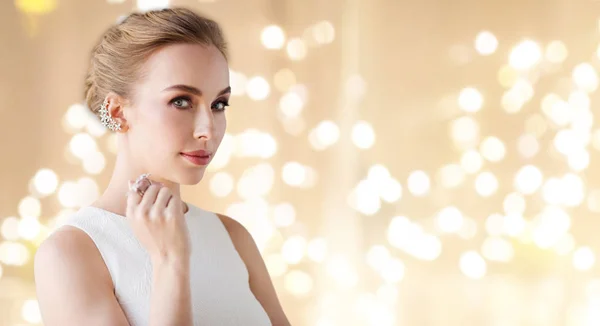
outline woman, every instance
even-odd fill
[[[108,128],[117,133],[119,147],[114,171],[108,187],[98,200],[77,212],[41,245],[35,256],[35,274],[37,294],[45,326],[94,325],[212,325],[289,325],[260,254],[249,232],[232,218],[205,211],[180,199],[180,184],[198,184],[224,135],[226,126],[225,110],[230,96],[229,75],[225,43],[220,27],[214,22],[182,7],[133,14],[107,31],[93,51],[85,86],[87,104]]]

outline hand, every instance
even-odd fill
[[[170,189],[159,183],[150,182],[146,175],[139,178],[137,182],[129,181],[130,189],[128,194],[126,215],[135,234],[142,245],[148,252],[154,264],[172,263],[181,264],[188,264],[191,251],[191,247],[187,225],[184,216],[183,201],[172,193]]]

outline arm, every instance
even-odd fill
[[[273,326],[287,326],[291,325],[287,318],[279,301],[267,269],[260,253],[252,237],[245,227],[235,220],[223,215],[217,214],[221,220],[228,232],[236,249],[244,262],[249,273],[249,281],[251,290],[266,312]]]
[[[87,234],[77,228],[66,226],[56,232],[42,243],[35,256],[34,269],[37,295],[44,326],[73,326],[77,325],[102,326],[108,325],[121,326],[130,326],[115,296],[111,277],[97,248]],[[189,289],[189,273],[185,271],[185,265],[170,261],[155,265],[150,314],[151,325],[192,325]]]
[[[106,325],[125,326],[129,325],[114,295],[110,275],[94,243],[83,231],[70,227],[65,227],[52,235],[42,243],[35,255],[34,270],[37,295],[44,325],[49,326],[68,326],[83,325],[96,326]]]

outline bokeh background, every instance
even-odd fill
[[[182,189],[184,199],[206,209],[224,213],[242,222],[252,233],[264,257],[284,307],[293,325],[336,326],[385,326],[398,325],[583,326],[600,325],[600,267],[597,257],[600,247],[600,174],[594,166],[600,156],[600,133],[597,112],[600,60],[600,2],[588,0],[453,1],[443,0],[171,0],[1,0],[0,11],[0,326],[41,325],[34,287],[32,259],[38,245],[75,210],[94,201],[108,183],[115,157],[116,140],[83,105],[83,80],[90,50],[104,30],[131,11],[170,6],[188,6],[220,22],[230,43],[232,99],[228,114],[228,133],[202,184]]]

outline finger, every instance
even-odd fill
[[[159,190],[156,200],[154,204],[154,207],[164,210],[172,196],[172,194],[169,188],[163,187]]]
[[[180,206],[181,201],[177,196],[173,195],[171,199],[168,203],[165,210],[169,214],[166,214],[166,218],[172,217],[181,212],[181,204]]]
[[[143,206],[148,208],[152,206],[153,206],[154,203],[156,199],[156,197],[160,188],[158,185],[152,184],[144,193],[143,197],[141,201],[140,206]]]

